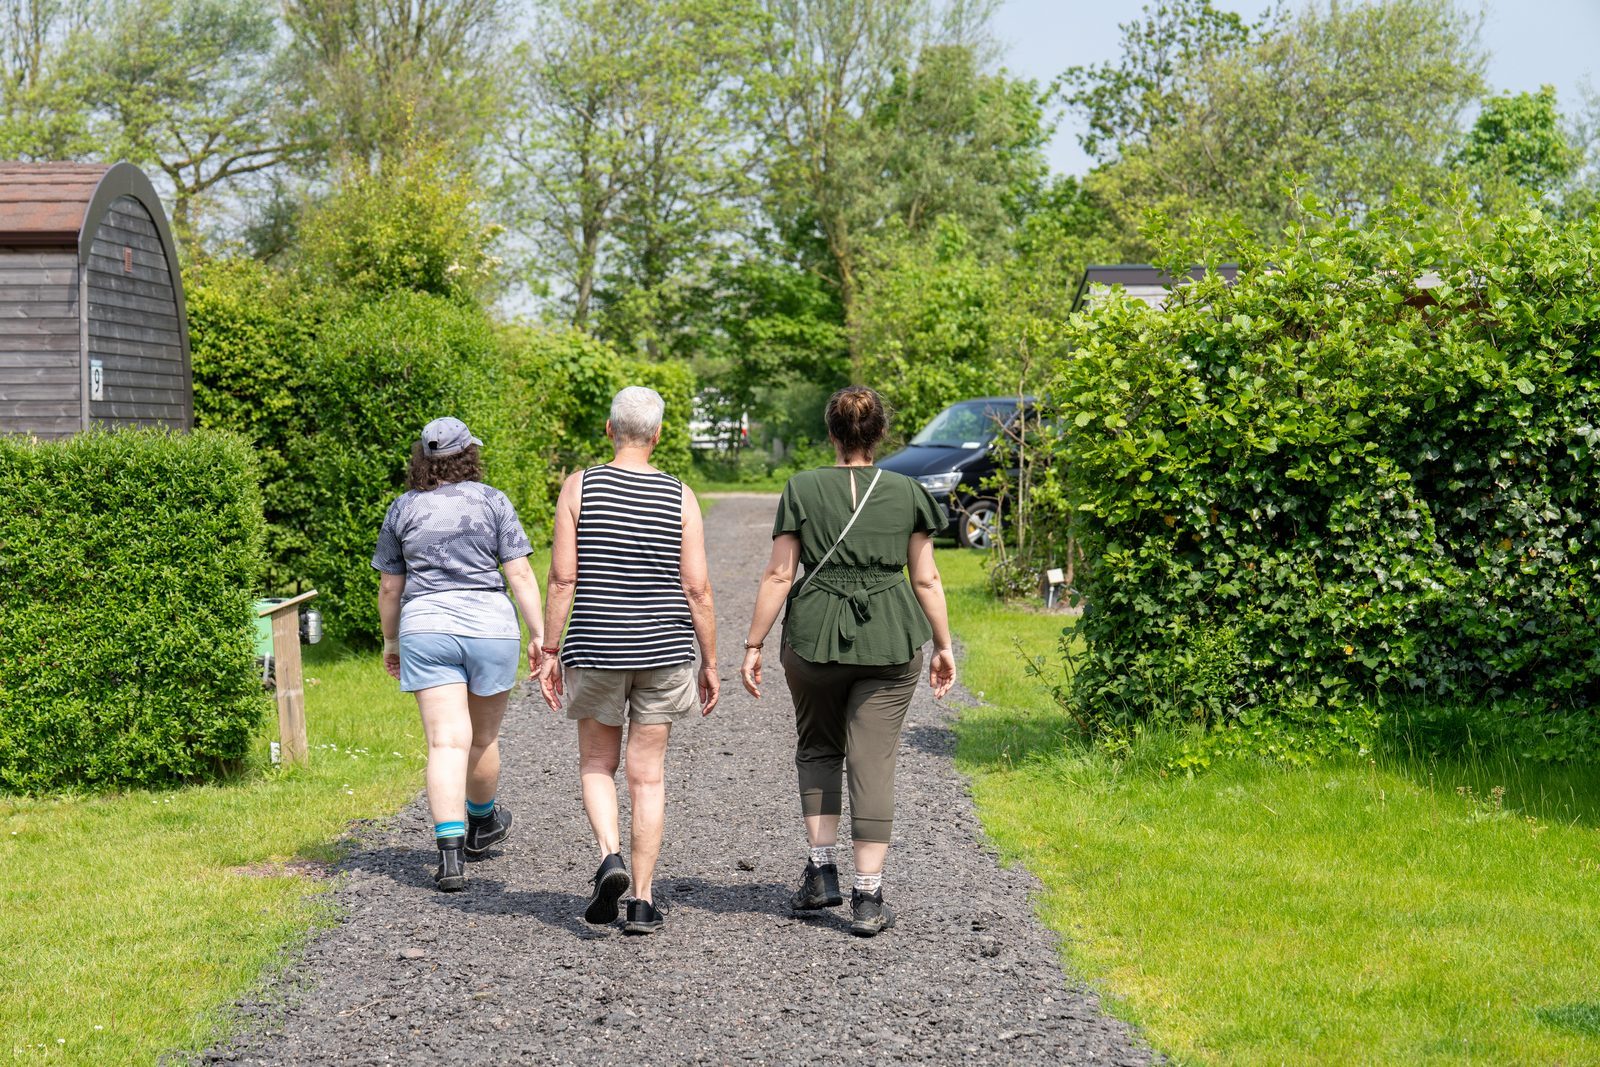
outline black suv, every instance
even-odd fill
[[[900,451],[880,460],[877,466],[915,478],[941,503],[952,519],[947,532],[965,547],[989,549],[997,539],[1001,508],[990,485],[1004,463],[1008,477],[1016,478],[1015,460],[1009,457],[1008,440],[1020,420],[1036,418],[1034,398],[993,397],[961,401],[943,410]]]

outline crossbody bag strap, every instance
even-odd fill
[[[814,575],[824,566],[841,545],[864,509],[884,471],[879,468],[845,526],[832,546],[814,567],[807,569],[793,595],[797,598]]]

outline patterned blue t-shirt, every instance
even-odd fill
[[[406,576],[399,634],[446,633],[461,637],[520,638],[517,616],[499,569],[502,564],[531,555],[532,548],[511,502],[501,491],[475,481],[453,483],[427,492],[411,490],[391,503],[381,528],[371,565],[381,572]]]

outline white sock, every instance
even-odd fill
[[[836,865],[837,845],[827,845],[825,846],[812,846],[809,850],[810,861],[815,866],[819,867],[829,865]]]
[[[866,895],[871,895],[882,890],[883,876],[881,872],[876,874],[867,874],[857,873],[854,877],[854,889]]]

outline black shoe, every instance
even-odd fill
[[[590,924],[603,925],[615,921],[618,916],[618,901],[630,886],[631,881],[620,854],[612,853],[602,861],[593,879],[594,889],[584,917]]]
[[[464,889],[466,885],[462,838],[452,838],[439,842],[440,864],[434,875],[435,887],[441,891],[458,891]]]
[[[497,804],[490,814],[481,817],[469,815],[464,849],[469,858],[476,858],[506,839],[513,821],[512,815],[507,808]]]
[[[863,937],[871,937],[893,926],[896,921],[892,909],[884,902],[881,890],[870,894],[863,893],[859,890],[852,890],[852,921],[850,925],[850,933]]]
[[[791,908],[798,911],[813,910],[837,906],[843,903],[839,886],[837,865],[833,864],[817,865],[808,860],[803,876],[801,888],[790,899]]]
[[[660,929],[664,922],[663,916],[654,906],[652,902],[635,898],[630,900],[627,905],[627,918],[624,927],[624,934],[650,934]]]

